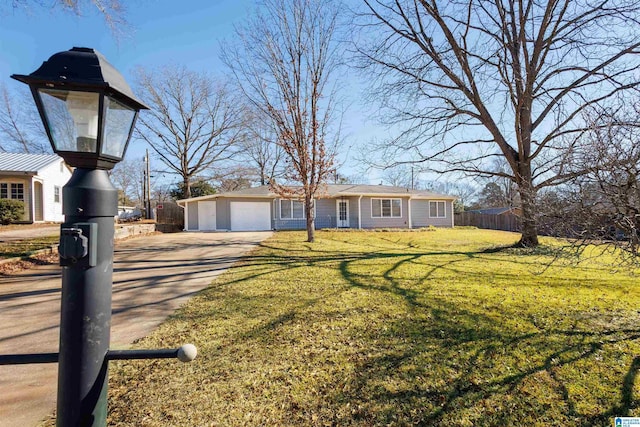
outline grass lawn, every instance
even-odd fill
[[[111,363],[109,425],[128,426],[434,426],[611,426],[613,416],[640,416],[640,381],[635,381],[640,364],[640,279],[600,258],[577,263],[560,260],[549,266],[549,251],[493,250],[496,246],[513,244],[519,236],[509,233],[461,228],[418,232],[318,232],[316,244],[304,243],[305,233],[281,232],[262,244],[250,257],[216,281],[136,347],[145,348],[170,347],[192,342],[199,348],[198,358],[189,365],[167,360],[118,362]]]
[[[34,252],[42,249],[46,249],[58,244],[59,242],[59,237],[55,234],[54,236],[40,237],[22,240],[3,242],[0,243],[0,259],[29,256]]]

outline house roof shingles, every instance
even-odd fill
[[[0,172],[7,172],[36,173],[41,169],[57,161],[61,161],[62,158],[54,154],[36,154],[0,152]]]
[[[317,198],[334,198],[344,196],[359,196],[388,197],[411,196],[412,198],[433,199],[455,200],[455,197],[422,190],[411,190],[406,188],[400,187],[376,185],[346,184],[328,184],[318,192]],[[192,201],[218,198],[223,197],[271,198],[278,197],[266,184],[265,186],[255,187],[229,192],[220,193],[212,195],[180,200],[180,202],[187,200]]]

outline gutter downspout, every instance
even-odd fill
[[[188,204],[186,201],[185,204],[183,208],[184,210],[184,230],[182,231],[188,231],[189,227],[188,226],[188,221],[189,217],[188,212]],[[179,204],[178,204],[179,206],[181,205]]]
[[[274,231],[277,230],[276,223],[277,225],[277,200],[275,197],[272,202],[272,206],[273,220],[272,228]]]
[[[412,223],[411,206],[411,199],[412,201],[411,195],[408,200],[408,223],[409,229],[412,229]]]
[[[361,222],[361,216],[362,218],[361,211],[361,200],[363,196],[361,194],[358,199],[358,228],[359,230],[362,229]]]
[[[454,208],[454,201],[450,201],[449,203],[450,207],[451,217],[451,227],[453,228],[455,227],[454,220],[455,215]]]

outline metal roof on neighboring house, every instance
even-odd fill
[[[0,152],[0,173],[5,172],[11,172],[36,173],[41,169],[55,162],[59,162],[63,159],[55,154],[40,154],[14,153]]]
[[[378,185],[328,184],[318,191],[316,198],[330,198],[352,196],[388,197],[409,196],[413,198],[455,200],[457,197],[420,190],[412,190],[401,187]],[[230,197],[263,198],[277,198],[276,193],[272,191],[268,185],[221,193],[211,195],[179,200],[178,202],[194,201]]]

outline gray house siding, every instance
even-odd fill
[[[342,198],[320,199],[316,200],[316,228],[333,228],[337,227],[337,200],[347,200],[349,207],[349,228],[358,228],[358,197],[340,197]]]
[[[194,202],[186,203],[188,215],[186,227],[187,230],[198,230],[198,201]]]
[[[316,199],[316,228],[332,228],[336,226],[336,203],[335,199]]]
[[[216,225],[218,230],[231,230],[230,211],[230,200],[236,200],[234,199],[216,198]]]
[[[452,202],[449,200],[412,200],[411,205],[412,227],[415,228],[432,226],[441,227],[452,227]],[[445,206],[445,218],[430,217],[429,205],[430,201],[439,202],[444,202]]]
[[[280,217],[280,198],[276,198],[274,203],[272,207],[274,228],[276,230],[299,230],[306,229],[306,219],[284,219]],[[317,224],[315,228],[318,228]]]
[[[362,197],[361,203],[362,221],[362,228],[409,228],[408,215],[408,198],[400,198],[402,202],[401,205],[401,217],[391,218],[373,218],[371,209],[372,203],[372,199],[378,199],[382,198],[384,199],[393,198],[397,199],[400,197]],[[357,201],[356,203],[356,210],[357,208]]]

